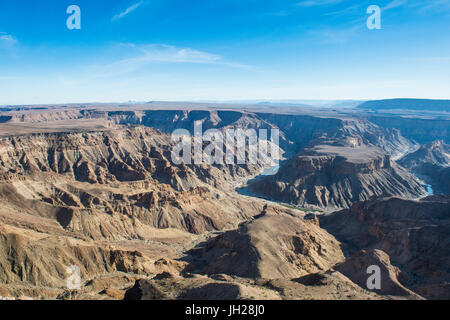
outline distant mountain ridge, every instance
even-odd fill
[[[377,100],[367,101],[360,104],[357,108],[361,109],[382,110],[401,109],[414,110],[443,111],[450,112],[450,100],[442,100],[420,99],[388,99],[384,100]]]

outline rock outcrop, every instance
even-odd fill
[[[157,110],[150,107],[134,110],[119,105],[38,107],[17,107],[0,109],[0,211],[0,297],[47,299],[300,299],[392,299],[449,298],[449,198],[439,195],[416,201],[401,199],[374,199],[392,195],[408,198],[418,198],[425,194],[425,190],[412,174],[392,161],[413,150],[417,144],[405,138],[396,128],[384,128],[366,120],[348,116],[330,117],[211,109],[193,110]],[[262,172],[264,165],[230,165],[174,164],[170,157],[173,145],[170,134],[175,129],[193,130],[194,121],[201,121],[204,129],[280,129],[280,152],[287,158],[277,175],[257,180],[247,190],[274,200],[327,209],[350,208],[327,216],[306,216],[303,210],[240,194],[235,190]],[[380,265],[383,289],[370,291],[365,285],[367,264]],[[67,288],[67,269],[76,265],[81,271],[80,289]],[[426,158],[426,162],[442,165],[436,156]]]
[[[438,140],[422,146],[416,151],[407,155],[399,160],[398,163],[405,167],[424,179],[427,183],[431,185],[434,193],[450,194],[450,145],[441,140]]]
[[[415,299],[421,299],[421,297],[403,286],[398,279],[401,273],[400,269],[391,265],[389,256],[384,252],[380,250],[372,250],[368,251],[362,250],[351,257],[344,262],[335,266],[334,269],[340,272],[346,276],[356,284],[363,288],[367,288],[367,283],[370,275],[374,274],[374,270],[369,269],[374,266],[378,268],[375,272],[380,272],[379,277],[379,288],[371,288],[371,290],[376,292],[379,294],[400,297],[407,297]]]
[[[406,198],[418,198],[426,195],[426,191],[414,176],[396,164],[380,148],[359,146],[354,147],[344,146],[318,145],[313,148],[304,150],[302,153],[286,162],[276,175],[259,180],[249,186],[250,192],[270,199],[305,206],[313,206],[332,209],[349,207],[352,203],[380,196],[400,196]]]
[[[449,295],[445,291],[450,280],[450,245],[449,239],[450,227],[450,198],[442,196],[432,196],[418,201],[414,201],[392,198],[381,200],[371,200],[354,204],[350,209],[337,212],[320,218],[320,225],[342,242],[344,251],[348,257],[360,250],[367,250],[378,249],[389,255],[391,263],[402,271],[399,280],[403,286],[427,298],[448,299]],[[429,290],[433,287],[437,290]]]
[[[238,230],[228,231],[195,248],[189,252],[193,260],[189,268],[205,274],[225,274],[249,278],[277,279],[282,278],[290,279],[300,277],[307,274],[327,270],[337,263],[343,261],[344,257],[340,249],[339,243],[330,235],[312,222],[267,209],[253,221],[240,226]]]
[[[173,228],[198,234],[208,231],[229,228],[260,212],[262,205],[250,200],[241,199],[228,195],[229,182],[252,174],[260,168],[243,165],[239,166],[173,165],[170,155],[170,137],[154,130],[142,127],[104,132],[40,135],[25,137],[11,137],[0,141],[0,197],[10,210],[35,215],[44,215],[55,219],[64,229],[80,233],[95,239],[125,239],[146,238],[149,228]]]

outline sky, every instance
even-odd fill
[[[0,0],[0,105],[43,104],[94,102],[235,100],[346,99],[420,98],[450,98],[450,0],[239,0],[40,0]],[[381,7],[381,29],[368,30],[366,23],[369,15],[366,10],[371,4]],[[77,5],[81,11],[81,29],[68,30],[66,21],[72,15],[67,13],[69,5]]]

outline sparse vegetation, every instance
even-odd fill
[[[282,206],[290,209],[297,210],[304,212],[311,213],[322,213],[323,211],[315,209],[305,208],[300,207],[288,204],[281,204]]]

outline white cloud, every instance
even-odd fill
[[[115,76],[132,72],[139,70],[147,65],[157,63],[182,63],[199,64],[222,65],[239,68],[246,68],[250,69],[252,67],[245,65],[236,63],[225,60],[222,56],[189,48],[182,48],[174,46],[162,44],[152,44],[140,46],[133,44],[120,44],[127,49],[131,49],[131,57],[120,60],[99,68],[95,71],[96,77],[106,77]]]
[[[394,0],[390,2],[387,5],[382,8],[383,10],[387,10],[391,9],[405,5],[408,1],[409,0]]]
[[[450,0],[426,0],[428,1],[420,0],[393,0],[383,7],[383,10],[387,10],[403,6],[407,6],[407,7],[422,11],[438,10],[438,11],[450,9]]]
[[[332,5],[337,4],[343,2],[343,0],[303,0],[305,1],[298,2],[297,5],[303,7],[310,7],[326,5]]]
[[[13,36],[4,32],[0,32],[0,42],[5,44],[8,45],[13,45],[18,42],[17,41]]]
[[[418,3],[416,3],[416,6],[421,6],[421,10],[425,11],[432,10],[446,10],[450,9],[450,1],[446,0],[427,0],[429,1],[425,1]]]
[[[144,1],[139,1],[141,2],[136,3],[129,7],[124,11],[118,14],[113,16],[112,21],[115,21],[121,19],[138,8],[143,4],[144,4]]]
[[[340,10],[335,11],[322,14],[325,16],[340,16],[345,15],[349,13],[353,12],[359,9],[360,9],[360,5],[358,4],[354,5],[353,5]]]
[[[318,43],[325,44],[344,44],[350,41],[359,31],[364,28],[359,24],[352,27],[345,28],[339,29],[334,29],[328,28],[313,32],[313,33],[320,37],[320,42]]]

